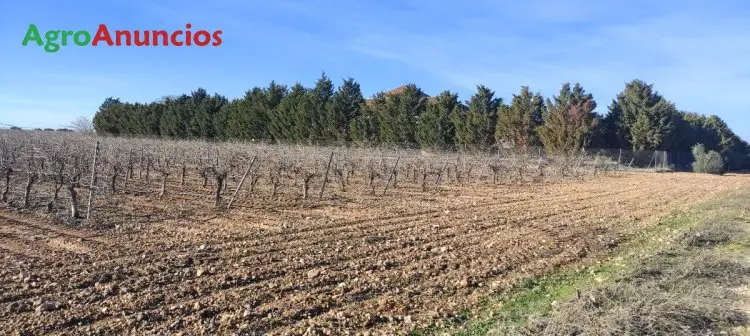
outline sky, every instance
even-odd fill
[[[597,100],[599,113],[607,114],[607,107],[628,82],[636,78],[646,81],[681,110],[719,115],[741,138],[750,139],[750,1],[608,0],[525,1],[475,0],[453,1],[403,0],[356,1],[230,0],[195,1],[185,0],[34,1],[33,7],[25,0],[0,0],[0,123],[23,127],[62,128],[79,116],[92,117],[105,98],[114,97],[133,102],[149,102],[168,95],[186,94],[200,87],[235,99],[254,86],[266,85],[272,80],[289,85],[300,82],[311,87],[324,71],[337,85],[350,76],[359,82],[366,97],[412,82],[433,96],[446,89],[458,93],[461,99],[468,99],[480,83],[489,87],[507,101],[525,85],[551,98],[564,82],[579,83]],[[105,24],[111,29],[184,31],[186,22],[192,24],[192,30],[222,31],[222,44],[217,47],[64,47],[57,53],[48,53],[33,43],[25,47],[20,45],[31,23],[43,33],[49,30],[86,30],[94,34],[99,24]]]

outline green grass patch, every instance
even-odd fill
[[[565,268],[543,276],[519,279],[513,288],[499,295],[487,298],[477,309],[464,311],[458,318],[446,322],[443,327],[415,330],[412,335],[454,334],[459,335],[516,334],[525,329],[540,332],[539,321],[550,322],[550,316],[559,320],[574,319],[576,314],[562,316],[557,308],[568,305],[568,309],[583,309],[589,304],[587,297],[602,296],[615,311],[624,306],[621,316],[589,317],[589,325],[599,328],[601,323],[621,323],[630,327],[632,332],[651,332],[626,315],[638,314],[637,305],[656,305],[684,313],[683,320],[717,328],[744,322],[742,318],[732,315],[732,311],[718,309],[712,302],[703,302],[683,292],[670,292],[674,297],[658,296],[665,291],[651,288],[662,285],[679,286],[684,284],[699,285],[704,281],[730,276],[744,276],[746,270],[728,261],[702,258],[707,249],[719,254],[735,255],[750,251],[750,239],[736,223],[748,223],[748,198],[750,190],[740,194],[707,202],[686,213],[674,214],[659,224],[634,234],[613,251],[588,267]],[[679,332],[680,328],[698,328],[695,326],[683,326],[668,320],[668,314],[663,316],[654,313],[650,326],[669,333]],[[619,296],[636,295],[640,292],[650,295],[652,301]],[[709,286],[702,295],[708,298],[715,294]],[[695,313],[690,309],[704,309],[706,314]],[[702,322],[691,319],[708,319]],[[603,334],[607,330],[597,330]]]

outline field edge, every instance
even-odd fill
[[[612,285],[643,268],[645,264],[652,262],[662,254],[682,248],[680,240],[684,239],[686,232],[700,228],[710,230],[715,222],[729,222],[743,227],[743,233],[727,242],[718,250],[720,254],[736,258],[750,253],[750,235],[745,231],[750,224],[750,206],[742,201],[750,198],[750,188],[729,193],[719,198],[704,201],[688,211],[676,213],[650,227],[635,234],[616,248],[585,265],[572,268],[564,268],[539,276],[521,278],[509,289],[501,294],[488,297],[480,305],[465,310],[455,318],[438,322],[429,329],[418,328],[411,331],[410,335],[475,335],[498,334],[498,330],[511,330],[528,324],[533,318],[548,316],[555,306],[563,302],[574,300],[584,292],[600,289]],[[739,332],[743,335],[750,335],[750,328],[746,326],[734,327],[730,331]],[[708,254],[717,252],[705,250],[700,253]],[[744,262],[750,259],[743,256]]]

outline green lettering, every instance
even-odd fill
[[[47,39],[46,43],[44,47],[44,50],[51,53],[57,52],[60,49],[60,45],[56,43],[56,41],[60,36],[60,32],[62,31],[56,30],[50,30],[45,33],[45,38]]]
[[[36,41],[37,45],[42,46],[44,42],[43,41],[36,25],[34,24],[30,24],[26,34],[22,43],[23,46],[27,46],[28,42],[32,40]]]
[[[91,36],[89,32],[81,30],[76,32],[73,37],[74,39],[75,44],[79,46],[85,46],[89,44],[91,40]],[[84,40],[79,39],[84,36]]]
[[[63,46],[67,46],[68,42],[68,37],[74,35],[74,32],[72,31],[63,31],[62,34],[62,44]]]

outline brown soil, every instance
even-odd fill
[[[750,184],[750,176],[714,176],[694,174],[639,174],[597,178],[584,182],[515,186],[447,186],[439,195],[394,189],[385,197],[343,198],[325,202],[276,202],[262,197],[242,199],[231,211],[218,212],[204,206],[205,198],[174,194],[163,200],[131,194],[114,194],[96,212],[113,226],[104,230],[66,227],[35,216],[0,209],[0,334],[8,334],[220,334],[351,334],[368,331],[374,334],[396,334],[449,317],[524,275],[538,274],[591,259],[638,230],[651,225],[675,212]]]

